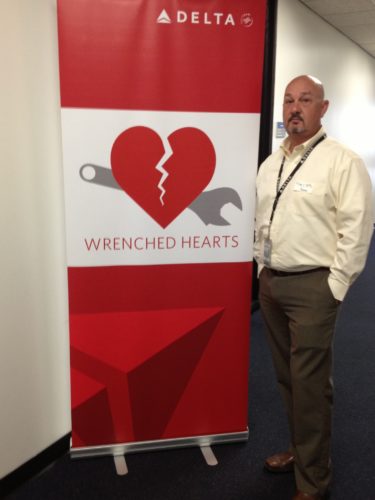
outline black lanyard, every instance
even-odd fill
[[[303,156],[299,162],[284,182],[280,188],[281,178],[285,161],[285,155],[283,158],[279,171],[276,190],[276,196],[272,208],[269,225],[269,230],[273,220],[274,214],[280,198],[283,192],[293,177],[307,159],[315,147],[328,136],[324,133],[317,141],[310,146]]]

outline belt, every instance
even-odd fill
[[[306,274],[315,272],[320,271],[328,271],[329,269],[325,267],[316,267],[318,268],[314,268],[306,270],[293,272],[276,270],[269,268],[267,268],[270,272],[276,276],[281,277],[293,276]]]

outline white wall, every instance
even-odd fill
[[[346,37],[332,27],[297,0],[278,0],[277,39],[275,83],[274,122],[282,121],[282,103],[285,86],[294,77],[301,74],[311,74],[319,78],[324,84],[327,97],[330,101],[330,107],[323,121],[328,134],[343,142],[362,156],[366,163],[375,187],[375,152],[374,139],[375,117],[375,59],[369,55]],[[277,149],[281,141],[275,138],[275,126],[274,128],[273,150]]]
[[[0,90],[0,163],[1,167],[0,218],[1,241],[0,246],[0,437],[0,479],[70,431],[67,292],[65,257],[59,103],[56,15],[55,0],[0,0],[0,55],[1,67]]]

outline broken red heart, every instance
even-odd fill
[[[163,191],[158,187],[163,175],[156,167],[165,154],[165,150],[162,139],[155,131],[147,127],[137,126],[126,130],[117,137],[113,144],[111,154],[111,164],[114,177],[124,191],[163,228],[167,227],[184,209],[188,207],[210,182],[215,169],[216,156],[212,142],[206,134],[197,128],[189,127],[178,129],[167,137],[172,153],[161,166],[168,175],[162,183]]]

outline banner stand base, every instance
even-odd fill
[[[128,469],[124,455],[118,455],[114,456],[114,461],[117,475],[121,475],[120,476],[129,474],[128,473]]]
[[[218,462],[215,455],[214,454],[212,448],[209,446],[201,446],[200,449],[205,460],[208,466],[215,466],[219,463]]]
[[[110,456],[118,456],[132,453],[170,449],[198,446],[202,448],[216,444],[226,444],[247,441],[249,433],[248,429],[245,431],[233,433],[218,434],[203,436],[197,436],[181,438],[147,441],[106,445],[85,447],[75,447],[70,449],[70,456],[74,459],[91,457]]]

